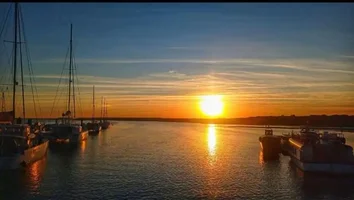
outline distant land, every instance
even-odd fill
[[[143,118],[121,117],[109,117],[105,119],[115,121],[148,121],[171,122],[176,122],[199,123],[206,123],[223,124],[252,125],[256,125],[260,126],[264,125],[275,126],[302,126],[307,124],[311,126],[318,127],[326,127],[347,128],[354,129],[354,115],[320,115],[298,116],[293,115],[289,116],[261,116],[242,118],[216,118],[212,119],[200,118]],[[90,120],[93,118],[77,118],[77,120]],[[96,120],[101,119],[97,117]],[[44,119],[47,120],[52,120],[50,119]]]

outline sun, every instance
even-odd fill
[[[219,116],[223,113],[224,104],[222,100],[222,96],[220,95],[208,95],[206,96],[201,96],[200,108],[203,113],[204,114],[210,117],[214,117]]]

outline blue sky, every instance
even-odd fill
[[[303,4],[277,3],[265,4],[247,3],[193,4],[156,3],[146,4],[72,3],[20,4],[25,18],[25,29],[39,91],[43,91],[40,96],[41,101],[46,102],[52,101],[64,61],[69,42],[69,33],[70,23],[74,24],[74,40],[75,58],[78,68],[83,102],[89,106],[92,87],[95,83],[97,96],[105,96],[112,101],[117,102],[117,107],[112,102],[112,112],[122,112],[122,115],[130,115],[128,111],[123,112],[121,106],[143,106],[147,100],[151,103],[168,102],[172,104],[193,99],[198,95],[209,93],[220,93],[233,104],[243,108],[243,112],[229,112],[229,116],[241,116],[271,114],[342,113],[354,113],[350,106],[354,106],[354,62],[354,4]],[[0,13],[6,13],[9,3],[0,3]],[[260,111],[247,112],[245,108],[260,105]],[[158,115],[156,110],[146,111],[149,115]],[[297,112],[298,107],[305,107],[306,112]],[[11,39],[11,28],[5,37]],[[10,49],[6,43],[6,52]],[[237,109],[231,105],[228,109]],[[274,112],[274,106],[280,109]]]

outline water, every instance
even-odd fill
[[[258,139],[265,129],[212,125],[177,123],[141,122],[120,122],[97,136],[90,136],[88,140],[76,148],[63,150],[57,149],[50,149],[46,158],[23,170],[0,172],[0,199],[90,199],[258,199],[354,199],[354,191],[351,187],[354,183],[354,178],[346,177],[333,177],[305,174],[289,163],[289,157],[280,156],[278,161],[266,162],[262,159]],[[347,141],[350,145],[354,145],[354,133],[346,133]],[[286,130],[276,129],[274,134],[280,134]]]

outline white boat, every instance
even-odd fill
[[[102,129],[101,124],[95,120],[95,109],[96,111],[95,106],[95,88],[93,85],[93,107],[92,118],[92,122],[88,123],[87,124],[87,128],[89,132],[89,134],[91,134],[95,135],[100,133]]]
[[[16,76],[17,72],[17,46],[21,43],[20,22],[21,18],[19,4],[15,1],[14,24],[15,24],[14,39],[13,44],[14,44],[13,67],[13,75],[12,107],[12,111],[8,112],[0,112],[0,121],[7,121],[4,123],[0,124],[0,169],[14,169],[22,167],[20,166],[25,166],[43,158],[46,154],[48,147],[48,141],[42,138],[38,132],[31,133],[31,129],[30,125],[22,123],[20,119],[16,124],[16,92],[18,81]],[[22,87],[22,96],[23,102],[25,101],[23,78],[23,73],[21,73]],[[22,117],[25,118],[25,104],[23,103],[22,108]],[[22,56],[20,56],[21,62],[22,64]]]
[[[112,123],[110,122],[106,119],[104,118],[107,118],[107,108],[106,99],[102,97],[101,106],[101,119],[100,126],[101,126],[103,130],[107,129],[111,127]]]
[[[52,127],[52,130],[49,138],[51,142],[64,143],[78,143],[87,139],[88,135],[88,131],[85,131],[83,130],[81,125],[75,124],[59,124]]]
[[[38,134],[30,133],[30,125],[20,125],[16,124],[14,125],[6,125],[0,126],[0,169],[16,169],[30,164],[43,158],[46,154],[48,147],[48,141],[44,139]]]
[[[52,142],[63,143],[69,143],[74,144],[78,143],[87,139],[88,135],[88,131],[83,129],[84,128],[80,125],[73,123],[75,116],[75,91],[73,74],[74,74],[73,58],[72,47],[72,25],[71,23],[70,36],[70,52],[69,71],[68,88],[69,92],[68,97],[68,103],[67,107],[69,110],[62,114],[61,123],[57,123],[50,126],[51,130],[43,132],[43,134],[47,135],[48,139]],[[73,106],[74,111],[73,116],[70,110]]]
[[[353,149],[350,145],[346,145],[342,135],[334,133],[328,134],[321,134],[315,131],[308,128],[305,128],[301,130],[300,134],[294,134],[289,138],[287,147],[285,149],[290,157],[292,162],[298,167],[302,170],[306,172],[320,172],[336,174],[354,174],[354,160]]]

